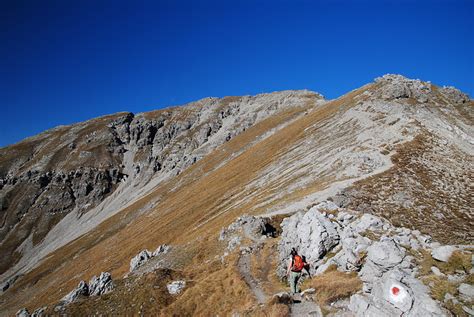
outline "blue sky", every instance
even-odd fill
[[[209,96],[244,95],[288,89],[310,89],[321,93],[328,98],[335,98],[386,73],[400,73],[408,77],[428,80],[441,85],[453,85],[474,97],[474,1],[258,1],[100,1],[45,0],[41,1],[0,1],[0,103],[1,107],[0,146],[4,146],[58,125],[68,124],[119,111],[142,112],[188,102]]]

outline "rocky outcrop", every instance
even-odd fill
[[[3,292],[7,291],[15,282],[19,277],[18,275],[15,275],[13,276],[2,284],[0,287],[0,291]]]
[[[163,254],[165,254],[170,250],[170,246],[163,244],[165,245],[161,245],[153,252],[151,252],[145,249],[131,259],[130,264],[130,272],[134,271],[143,265],[151,259],[151,258],[159,256]]]
[[[130,272],[134,271],[136,269],[142,265],[150,259],[152,255],[148,250],[144,250],[131,259],[130,264]]]
[[[57,312],[62,310],[65,306],[69,304],[77,301],[80,297],[97,296],[111,292],[114,288],[114,284],[110,273],[106,272],[102,272],[99,277],[95,276],[92,277],[88,284],[84,281],[80,281],[77,287],[61,299],[61,301],[56,306],[54,310]]]
[[[80,296],[88,296],[89,294],[89,288],[86,282],[84,281],[80,281],[77,287],[65,296],[62,298],[61,303],[63,305],[67,305],[71,303],[76,301]]]
[[[30,317],[30,313],[29,312],[26,308],[24,308],[20,309],[16,314],[16,317]]]
[[[173,281],[172,283],[168,284],[167,285],[167,289],[169,293],[169,294],[174,295],[181,293],[181,292],[186,286],[186,282],[184,281]]]
[[[456,104],[462,104],[466,103],[470,101],[470,99],[468,95],[463,93],[459,90],[454,87],[450,86],[444,86],[438,90],[450,101]]]
[[[419,103],[425,103],[429,101],[432,96],[432,91],[431,84],[427,83],[417,80],[408,79],[400,75],[388,74],[383,76],[376,79],[375,82],[381,84],[381,87],[379,93],[382,99],[388,100],[410,98],[416,99]]]
[[[282,229],[282,233],[278,248],[280,259],[280,264],[278,268],[278,275],[283,277],[286,273],[286,264],[290,256],[291,249],[296,248],[299,254],[306,256],[307,261],[313,263],[318,261],[339,243],[340,237],[335,224],[323,214],[319,212],[319,206],[314,206],[306,212],[300,212],[290,217],[284,219],[281,225]]]
[[[109,292],[113,290],[114,286],[114,284],[111,277],[111,274],[107,272],[103,272],[98,276],[100,277],[93,276],[89,283],[89,296],[97,296],[108,293]]]
[[[455,247],[440,245],[418,231],[394,227],[387,220],[368,214],[358,214],[330,203],[325,202],[311,208],[305,212],[299,212],[285,219],[282,223],[282,239],[279,245],[280,263],[277,272],[280,276],[284,275],[286,261],[291,247],[296,247],[307,259],[316,274],[322,274],[329,265],[335,265],[340,271],[356,271],[363,283],[363,291],[352,296],[348,308],[357,316],[446,316],[446,312],[437,301],[430,297],[430,288],[417,278],[418,268],[414,256],[408,254],[407,249],[433,251],[433,255],[441,254],[447,256],[444,251],[453,251]],[[472,291],[472,286],[462,283],[459,287],[459,292],[467,301]],[[325,257],[327,251],[333,252],[331,256]]]
[[[244,215],[239,217],[231,224],[227,228],[223,228],[220,233],[219,238],[220,241],[227,239],[232,235],[239,232],[249,238],[253,240],[259,240],[262,236],[271,234],[272,230],[269,224],[269,218],[264,218],[246,215]]]
[[[70,126],[63,126],[53,129],[9,147],[0,149],[0,209],[5,215],[0,226],[0,275],[18,261],[18,257],[6,256],[10,254],[26,254],[30,251],[36,255],[38,250],[32,251],[67,214],[74,213],[76,221],[93,208],[99,208],[93,216],[102,220],[118,209],[106,210],[107,206],[97,207],[107,197],[112,196],[108,206],[116,199],[121,206],[152,179],[166,180],[177,175],[218,147],[257,123],[278,112],[303,106],[308,102],[324,102],[323,96],[307,91],[289,91],[246,97],[208,98],[183,106],[139,114],[123,113],[102,117]],[[58,239],[58,247],[68,241],[69,232],[59,232],[65,236]],[[128,189],[128,194],[116,197],[112,195],[119,187],[123,190]],[[88,232],[87,224],[97,225],[93,220],[77,226]],[[26,241],[27,245],[34,244],[26,250],[17,250]],[[74,226],[70,217],[65,228]],[[47,245],[37,248],[47,248],[52,245],[49,240]],[[75,233],[72,239],[81,233]]]
[[[31,317],[39,317],[44,316],[47,308],[47,306],[45,306],[40,308],[39,308],[34,311],[31,315]]]

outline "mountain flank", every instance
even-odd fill
[[[338,247],[346,250],[349,239],[365,234],[367,239],[359,255],[368,252],[370,266],[351,266],[346,253],[340,253],[333,264],[342,272],[360,272],[350,278],[360,279],[360,289],[354,286],[350,304],[341,302],[341,309],[362,316],[381,299],[376,290],[385,287],[365,278],[375,272],[384,281],[403,281],[404,275],[394,275],[394,270],[410,268],[418,279],[407,282],[413,301],[433,301],[436,313],[447,315],[468,306],[469,300],[461,299],[457,290],[458,305],[430,293],[440,280],[425,289],[419,280],[430,272],[412,269],[431,259],[427,254],[441,245],[403,243],[394,238],[402,228],[415,232],[411,237],[417,241],[428,235],[439,244],[454,245],[463,260],[472,249],[463,246],[473,244],[472,173],[474,148],[473,101],[457,89],[405,78],[399,75],[386,75],[335,100],[325,100],[320,94],[308,91],[286,91],[245,97],[207,98],[184,106],[139,114],[119,113],[64,127],[59,127],[0,150],[0,270],[4,291],[0,298],[0,309],[8,316],[25,306],[30,312],[43,306],[52,313],[56,307],[70,313],[139,314],[261,314],[296,311],[298,306],[276,302],[261,311],[257,303],[279,291],[278,258],[288,250],[278,251],[285,220],[328,200],[332,201],[330,210],[317,207],[315,229],[327,221],[317,215],[324,212],[344,219],[342,212],[354,214],[354,222],[365,214],[381,218],[361,231],[348,221],[335,228],[340,241],[311,256],[315,268],[329,262],[327,256]],[[219,238],[220,233],[243,215],[266,219],[276,233],[260,244],[260,236],[245,235],[233,239],[237,247],[229,248],[229,240]],[[56,306],[82,280],[86,281],[108,271],[116,283],[114,291],[97,297],[82,294],[79,301],[65,306]],[[161,245],[169,245],[171,251],[151,257],[140,273],[130,272],[130,260],[144,249],[154,250]],[[386,246],[393,247],[400,261],[396,263],[379,263],[374,252]],[[184,290],[174,295],[168,294],[159,279],[186,281]],[[258,288],[242,276],[242,266],[257,282]],[[470,278],[467,267],[456,288]],[[396,306],[401,311],[415,315],[422,312]],[[263,290],[265,296],[254,296],[255,288]],[[398,313],[390,308],[384,308],[387,315]],[[404,259],[411,249],[413,262]],[[260,256],[269,266],[260,267]],[[354,236],[342,232],[348,227]]]

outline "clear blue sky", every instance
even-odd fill
[[[4,146],[58,125],[69,124],[102,115],[122,111],[140,112],[188,102],[209,96],[244,95],[288,89],[310,89],[321,93],[328,98],[335,98],[386,73],[399,73],[412,78],[418,78],[442,85],[453,85],[474,97],[474,1],[257,1],[128,1],[46,0],[40,1],[0,0],[0,103],[1,107],[0,146]]]

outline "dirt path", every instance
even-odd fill
[[[242,276],[256,298],[259,304],[264,304],[267,300],[267,296],[263,290],[261,286],[259,281],[253,277],[251,273],[250,254],[244,254],[239,257],[238,265],[239,271]]]
[[[304,300],[300,301],[296,300],[293,304],[290,305],[290,316],[299,317],[303,316],[322,317],[323,315],[320,308],[316,303],[312,301],[308,301]]]

